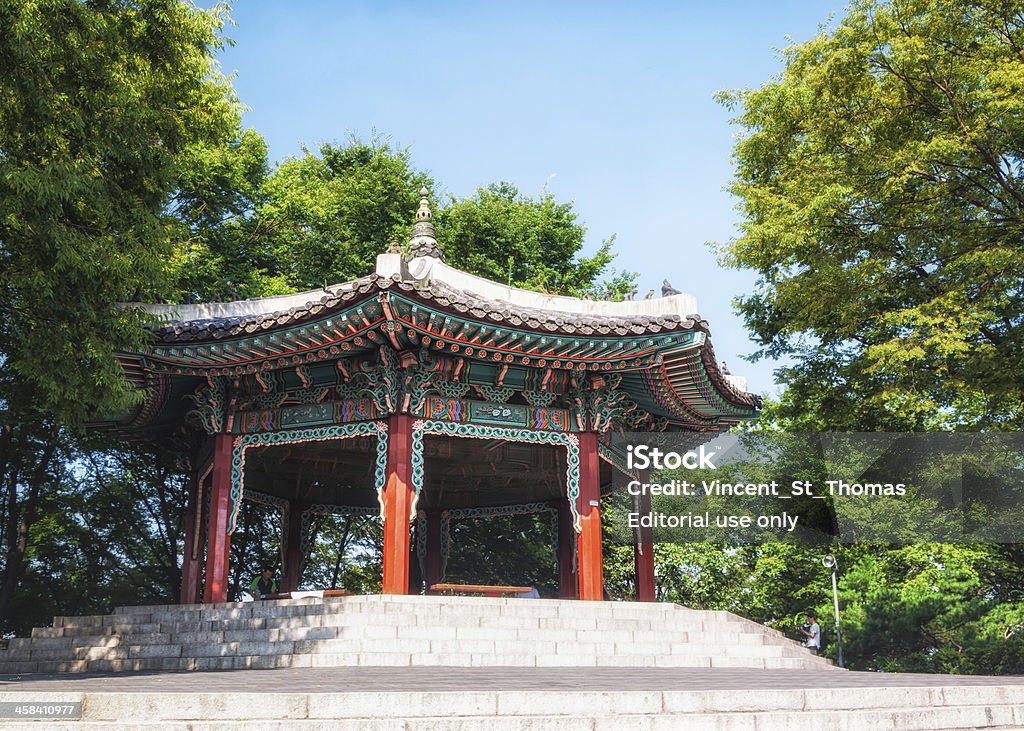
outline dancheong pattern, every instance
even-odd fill
[[[236,437],[232,454],[231,487],[230,497],[232,506],[229,519],[228,534],[233,533],[236,527],[238,513],[244,493],[244,476],[245,452],[248,447],[344,439],[365,436],[377,436],[377,443],[375,465],[375,487],[380,501],[386,482],[387,450],[387,434],[388,428],[386,422],[378,421],[276,432],[244,435]]]
[[[574,531],[581,532],[581,524],[577,506],[580,472],[579,439],[575,434],[479,425],[475,424],[460,424],[438,421],[416,420],[412,428],[411,451],[411,480],[415,493],[410,520],[416,519],[416,507],[424,482],[424,472],[423,439],[426,434],[455,437],[485,439],[498,439],[536,444],[545,444],[565,447],[567,456],[566,481],[566,495],[572,512]]]

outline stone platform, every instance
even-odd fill
[[[52,721],[0,722],[4,730],[48,729],[90,731],[115,729],[212,731],[216,729],[320,729],[408,731],[486,729],[490,731],[658,731],[670,729],[733,731],[934,731],[938,729],[1024,729],[1024,678],[864,673],[839,671],[688,668],[497,668],[356,667],[352,668],[306,668],[199,673],[133,673],[0,678],[0,703],[14,701],[48,703],[73,701],[82,702],[82,719],[60,723]]]
[[[204,605],[128,607],[103,616],[55,617],[51,628],[35,628],[30,638],[12,640],[8,651],[0,653],[0,673],[35,673],[260,669],[292,667],[408,666],[623,667],[743,667],[765,669],[830,668],[830,664],[779,633],[729,613],[696,611],[669,604],[430,596],[350,596]]]
[[[670,605],[514,599],[372,596],[175,607],[133,607],[100,617],[60,618],[0,654],[0,709],[12,704],[80,702],[81,717],[66,721],[0,719],[4,730],[40,729],[194,731],[221,729],[378,729],[390,731],[450,730],[651,731],[666,729],[748,731],[1024,729],[1024,679],[861,673],[837,669],[775,632],[724,612],[699,612]]]

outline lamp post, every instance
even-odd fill
[[[831,575],[834,605],[835,621],[835,627],[838,651],[837,656],[837,663],[840,668],[844,667],[843,653],[840,626],[840,618],[837,579],[838,564],[836,559],[832,554],[828,554],[822,558],[822,565],[831,571]]]

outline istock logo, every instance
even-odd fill
[[[715,455],[706,451],[702,444],[697,451],[689,451],[682,454],[671,451],[666,451],[647,445],[627,445],[627,467],[633,469],[645,469],[649,468],[660,469],[676,469],[680,467],[691,470],[696,469],[716,469],[716,465],[711,460]]]

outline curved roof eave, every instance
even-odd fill
[[[584,337],[632,337],[683,330],[709,332],[707,324],[697,313],[696,300],[692,295],[678,294],[660,298],[619,302],[597,301],[540,293],[504,285],[453,268],[434,256],[419,256],[405,261],[400,253],[379,254],[375,271],[369,276],[316,290],[251,300],[180,305],[124,305],[140,308],[163,323],[156,332],[160,343],[192,343],[241,337],[314,320],[390,289],[463,315],[548,334],[561,332]],[[717,392],[729,402],[749,408],[758,408],[761,398],[744,390],[745,380],[722,372],[707,336],[700,348],[700,362],[706,375]]]
[[[438,284],[483,301],[496,301],[516,308],[559,315],[578,315],[624,319],[677,316],[681,319],[691,319],[697,316],[697,299],[687,293],[658,298],[612,302],[547,294],[504,285],[457,269],[434,257],[422,256],[403,262],[401,254],[384,253],[378,256],[376,270],[369,276],[319,289],[290,294],[247,300],[193,304],[131,304],[166,324],[214,320],[258,318],[262,316],[282,314],[328,300],[336,300],[343,294],[357,291],[367,283],[388,278],[427,285]]]

